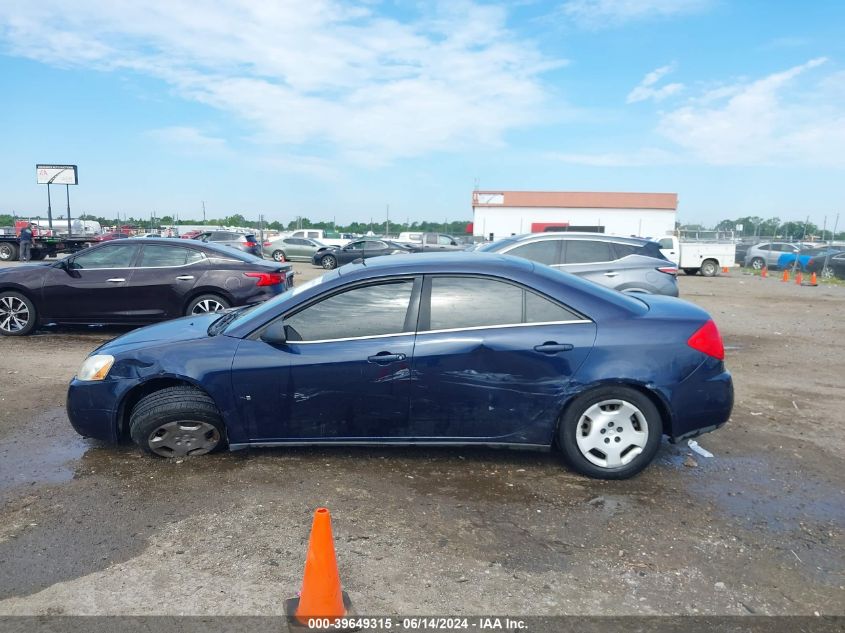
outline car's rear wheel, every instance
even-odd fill
[[[824,266],[821,271],[820,276],[822,279],[827,280],[833,279],[835,275],[832,267],[828,266]]]
[[[609,386],[595,389],[580,396],[568,407],[561,420],[558,431],[558,440],[565,460],[574,470],[591,477],[609,479],[624,479],[639,473],[652,461],[658,450],[662,433],[662,420],[657,408],[649,398],[640,392],[624,386]]]
[[[695,276],[698,271],[698,269],[694,268],[684,268],[683,270],[686,275],[691,276]]]
[[[47,252],[42,249],[34,249],[31,253],[31,259],[34,261],[39,261],[44,260],[47,256]]]
[[[762,258],[756,257],[751,260],[750,265],[752,269],[757,271],[762,270],[765,266],[765,262]]]
[[[287,261],[286,254],[281,250],[276,250],[272,252],[272,257],[275,261],[279,262],[283,262]]]
[[[12,291],[0,292],[0,335],[7,336],[24,336],[30,334],[36,325],[37,319],[36,309],[32,301],[23,294]]]
[[[336,258],[332,255],[327,255],[322,257],[320,261],[321,265],[324,269],[330,270],[337,267],[337,262]]]
[[[189,304],[186,310],[186,315],[190,316],[195,315],[218,312],[229,308],[230,304],[227,300],[217,295],[211,294],[205,294],[197,297]]]
[[[129,426],[131,439],[146,452],[163,457],[178,457],[203,455],[226,446],[224,423],[214,402],[204,391],[188,386],[174,386],[157,391],[142,398],[132,409]]]
[[[702,275],[706,277],[711,277],[716,275],[719,269],[716,261],[711,259],[703,261],[700,270]]]

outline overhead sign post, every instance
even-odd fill
[[[64,184],[66,187],[68,222],[68,235],[70,236],[72,232],[71,215],[69,197],[69,185],[78,185],[77,165],[64,165],[36,164],[37,178],[37,184],[46,184],[48,195],[48,224],[51,231],[53,227],[52,218],[50,184]]]

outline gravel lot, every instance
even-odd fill
[[[800,287],[734,273],[727,278],[680,277],[682,297],[709,309],[723,332],[737,397],[733,418],[724,429],[698,439],[714,458],[693,454],[687,446],[664,445],[655,464],[638,478],[622,482],[593,481],[568,472],[556,455],[492,450],[349,449],[253,450],[171,462],[147,457],[131,446],[109,447],[79,438],[69,426],[63,406],[67,382],[89,351],[121,331],[101,328],[60,329],[24,339],[0,339],[0,614],[282,614],[284,600],[299,591],[311,513],[321,504],[331,508],[342,580],[359,614],[842,614],[845,610],[845,509],[843,383],[845,287]],[[322,272],[306,264],[296,264],[299,283]]]

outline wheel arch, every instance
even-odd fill
[[[197,297],[207,294],[216,295],[226,300],[231,305],[229,306],[235,305],[236,302],[232,294],[231,294],[226,290],[218,286],[204,286],[206,287],[193,288],[190,292],[186,294],[182,306],[181,314],[184,315],[187,308]]]
[[[131,413],[136,404],[144,397],[165,388],[180,386],[195,388],[211,398],[218,410],[225,426],[226,422],[223,413],[223,409],[217,399],[210,393],[194,380],[183,376],[158,375],[133,386],[121,399],[117,409],[116,426],[116,436],[119,441],[129,441],[130,437],[129,422]]]
[[[0,293],[7,292],[15,292],[23,295],[32,302],[36,310],[36,318],[40,323],[41,315],[41,307],[42,309],[39,293],[31,288],[25,287],[12,282],[8,282],[0,286]]]
[[[620,379],[608,379],[585,385],[572,393],[561,408],[555,423],[554,432],[551,443],[552,447],[559,448],[559,435],[560,425],[567,412],[578,398],[600,388],[614,386],[625,387],[635,390],[648,398],[657,409],[661,417],[662,427],[662,435],[672,437],[673,420],[668,402],[658,390],[644,383],[632,380]]]

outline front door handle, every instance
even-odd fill
[[[182,275],[175,278],[178,280],[186,281],[195,279],[193,275]]]
[[[106,279],[107,283],[122,283],[126,281],[125,278],[113,278],[109,279]]]
[[[606,276],[609,277],[614,277],[618,275],[620,273],[613,271],[609,271],[603,274]]]
[[[406,359],[406,355],[401,353],[399,354],[395,354],[388,352],[382,352],[368,357],[368,361],[374,363],[381,365],[388,364],[399,361],[402,361]]]
[[[543,344],[534,346],[535,351],[547,354],[555,354],[561,352],[570,351],[575,347],[571,344],[561,344],[551,341]]]

